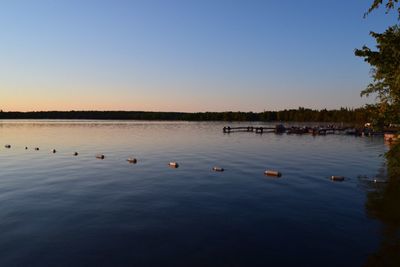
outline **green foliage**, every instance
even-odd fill
[[[377,50],[371,50],[369,47],[365,46],[361,49],[355,49],[355,55],[364,58],[364,61],[370,64],[372,68],[371,72],[373,80],[366,89],[361,92],[361,96],[368,96],[375,93],[377,96],[379,111],[377,114],[379,120],[383,120],[384,124],[396,123],[400,123],[400,28],[396,24],[395,26],[390,27],[383,33],[379,33],[371,32],[371,36],[375,38],[377,43]]]
[[[396,7],[399,2],[399,0],[386,0],[385,3],[386,13],[389,13],[390,10],[397,10],[399,14],[399,20],[400,18],[400,7]],[[367,12],[364,14],[364,18],[365,17],[369,14],[376,9],[377,9],[385,2],[382,0],[374,0]]]
[[[355,50],[355,55],[364,58],[365,61],[371,65],[373,82],[369,84],[367,88],[361,92],[361,95],[377,94],[378,103],[376,104],[377,110],[374,117],[375,123],[384,125],[392,123],[396,124],[400,124],[400,24],[389,27],[384,33],[379,33],[371,32],[371,36],[376,39],[377,47],[376,52],[365,46],[361,49]],[[391,177],[395,176],[399,179],[400,175],[400,144],[396,143],[386,155],[388,162],[388,169]],[[370,13],[384,4],[386,8],[386,14],[391,10],[397,10],[399,14],[398,20],[400,21],[400,13],[399,0],[374,0],[366,15]]]

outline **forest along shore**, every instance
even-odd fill
[[[374,111],[370,108],[363,108],[351,109],[343,108],[335,110],[315,110],[302,108],[296,109],[287,109],[279,111],[249,112],[234,112],[230,111],[224,112],[198,112],[194,113],[180,112],[159,112],[137,111],[45,111],[23,112],[0,111],[0,119],[70,119],[77,120],[81,119],[92,120],[168,120],[191,121],[257,121],[280,122],[313,122],[344,123],[363,124],[372,120]]]

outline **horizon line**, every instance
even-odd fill
[[[6,110],[0,109],[0,112],[9,113],[37,113],[44,112],[42,113],[55,112],[127,112],[162,113],[188,113],[186,114],[195,113],[222,113],[231,112],[252,113],[275,112],[285,111],[290,110],[300,110],[300,109],[316,111],[321,111],[323,110],[332,111],[344,109],[351,110],[362,109],[366,107],[366,105],[356,107],[352,107],[326,108],[320,108],[322,109],[314,108],[301,107],[293,108],[286,108],[277,110],[273,110],[253,111],[232,110],[216,111],[171,111],[149,110],[127,110],[111,109],[107,110],[83,109],[77,110],[73,109],[69,110],[32,110],[26,111],[10,110]]]

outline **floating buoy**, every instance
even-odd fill
[[[34,151],[35,149],[35,151],[39,151],[39,147],[35,147]]]
[[[104,154],[99,154],[95,156],[97,157],[95,158],[100,159],[104,159],[105,158]]]
[[[25,147],[25,150],[29,149],[27,148],[29,147]]]
[[[74,154],[74,156],[78,156],[78,152],[74,152],[73,156]]]
[[[215,167],[212,168],[213,171],[218,172],[223,172],[224,170],[224,168],[215,166]]]
[[[375,183],[386,183],[389,181],[380,179],[374,178],[376,179],[371,180]]]
[[[278,171],[272,170],[267,170],[263,173],[267,176],[271,176],[280,177],[283,175]]]
[[[137,163],[137,159],[132,157],[131,157],[127,159],[127,162],[132,164],[136,164]]]
[[[334,181],[344,181],[345,177],[343,176],[337,176],[333,175],[332,177],[331,175],[331,180]]]
[[[170,162],[168,165],[172,168],[178,168],[179,166],[177,162]]]
[[[57,152],[55,148],[54,150],[53,148],[52,153],[56,153]]]
[[[5,144],[5,148],[11,148],[11,145],[7,144],[6,146]]]

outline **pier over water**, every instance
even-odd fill
[[[342,134],[360,136],[364,136],[381,135],[384,133],[374,131],[370,128],[365,127],[363,128],[339,127],[334,125],[311,127],[313,126],[296,126],[286,127],[282,124],[278,124],[274,126],[257,126],[259,127],[251,126],[245,126],[235,127],[227,126],[223,127],[223,133],[246,132],[253,132],[257,134],[269,133],[284,134],[282,133],[293,134],[308,134],[317,135],[338,134]]]

